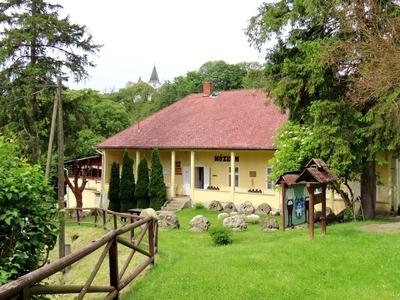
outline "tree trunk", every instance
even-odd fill
[[[364,217],[366,220],[375,218],[375,214],[376,192],[376,178],[375,165],[375,161],[369,161],[365,163],[361,178],[361,201]]]
[[[83,196],[83,192],[78,188],[73,191],[73,192],[76,199],[76,207],[78,208],[82,208],[83,206],[83,201],[82,203]]]

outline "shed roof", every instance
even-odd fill
[[[98,144],[97,148],[126,148],[149,149],[156,148],[165,149],[276,149],[274,138],[276,131],[288,119],[288,114],[281,111],[266,94],[262,89],[247,89],[245,90],[227,91],[207,97],[202,94],[193,94],[186,97]]]

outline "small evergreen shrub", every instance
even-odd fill
[[[154,149],[152,153],[151,170],[150,180],[149,187],[150,207],[157,211],[161,209],[162,205],[166,202],[166,186],[164,181],[163,168],[160,159],[159,149]]]
[[[138,175],[137,182],[135,190],[135,200],[136,198],[138,208],[149,208],[150,204],[149,195],[149,177],[147,160],[144,158],[142,158],[138,166]]]
[[[108,209],[117,212],[121,211],[120,210],[119,190],[120,188],[120,179],[119,168],[118,164],[115,163],[117,162],[113,162],[111,170],[111,174],[108,194],[109,204]]]
[[[201,203],[198,202],[194,204],[194,208],[197,209],[203,209],[206,207]]]
[[[122,174],[121,174],[119,194],[120,206],[120,211],[125,212],[129,209],[136,208],[136,202],[134,196],[135,188],[135,184],[133,170],[133,160],[129,156],[127,150],[125,150],[123,157]]]
[[[212,228],[209,232],[210,235],[213,242],[215,246],[226,245],[230,244],[233,242],[232,237],[232,232],[230,229],[223,227],[218,227],[216,228]]]

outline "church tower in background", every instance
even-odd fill
[[[148,82],[152,87],[156,89],[161,86],[161,85],[156,68],[155,66],[154,66],[151,74],[149,82]]]

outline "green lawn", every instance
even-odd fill
[[[400,299],[400,233],[368,233],[357,231],[358,227],[367,223],[351,223],[328,226],[326,238],[320,237],[320,230],[316,229],[316,238],[310,241],[307,229],[268,233],[261,232],[259,225],[250,225],[246,232],[238,232],[233,234],[234,244],[227,246],[213,246],[208,233],[192,233],[186,229],[191,218],[199,213],[205,215],[210,219],[212,226],[218,224],[215,213],[199,210],[187,209],[177,214],[182,225],[180,230],[160,231],[159,238],[159,254],[156,259],[156,265],[147,271],[146,275],[131,285],[122,295],[122,299],[379,299]]]

